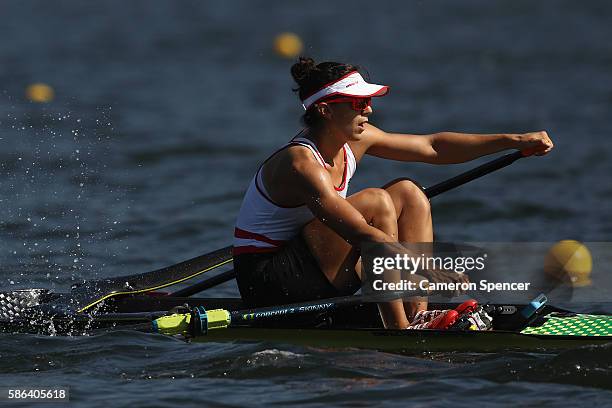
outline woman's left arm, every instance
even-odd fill
[[[523,134],[471,134],[451,132],[443,132],[427,135],[417,135],[390,133],[385,132],[369,124],[366,131],[368,136],[363,139],[367,146],[362,150],[366,154],[399,161],[416,161],[437,164],[447,164],[467,162],[476,158],[508,149],[517,149],[522,151],[527,155],[543,155],[547,153],[553,148],[553,144],[545,131],[527,133]]]

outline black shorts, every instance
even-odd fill
[[[239,289],[243,300],[248,307],[256,307],[293,303],[346,295],[332,285],[320,269],[318,264],[301,235],[299,235],[276,252],[270,253],[249,253],[236,255],[233,262]]]

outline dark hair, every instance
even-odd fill
[[[353,65],[334,62],[324,62],[317,64],[312,58],[304,57],[299,57],[299,61],[291,67],[291,75],[299,87],[292,90],[298,93],[301,100],[306,98],[320,90],[326,85],[342,77],[351,72],[358,70],[358,67]],[[314,104],[306,111],[302,117],[302,121],[306,127],[315,127],[322,124],[322,119]]]

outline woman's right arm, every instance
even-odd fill
[[[370,225],[360,212],[347,201],[338,195],[334,188],[330,175],[319,164],[303,163],[293,166],[295,184],[292,187],[316,217],[352,245],[361,248],[361,243],[372,242],[386,243],[385,250],[390,257],[399,254],[406,254],[410,256],[415,256],[413,251],[401,245],[397,239]],[[424,276],[431,282],[469,282],[468,276],[451,271],[439,270],[434,271],[424,270],[418,273]]]
[[[292,189],[307,206],[316,217],[352,245],[360,246],[362,242],[378,242],[393,243],[398,241],[384,232],[370,225],[359,211],[346,200],[339,196],[335,190],[329,173],[314,161],[305,160],[294,164],[292,170],[294,174]]]

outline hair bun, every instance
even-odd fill
[[[292,76],[297,84],[301,86],[304,81],[309,77],[312,71],[316,69],[316,64],[313,58],[306,57],[299,57],[298,62],[294,64],[291,68],[291,72]]]

